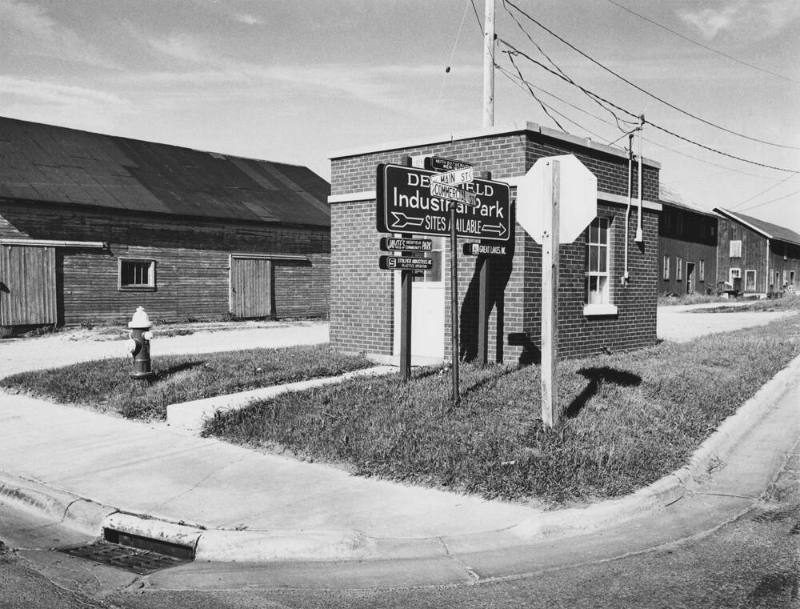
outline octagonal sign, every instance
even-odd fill
[[[551,204],[551,190],[553,161],[559,161],[560,170],[559,190],[560,194],[559,243],[572,243],[597,215],[597,178],[573,154],[539,158],[517,185],[517,221],[537,243],[542,243],[542,236],[544,228],[543,206]]]

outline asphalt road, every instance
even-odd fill
[[[269,586],[267,571],[229,564],[229,577],[219,576],[203,581],[202,585],[186,585],[194,579],[181,577],[182,570],[162,571],[159,577],[140,577],[122,570],[52,552],[49,547],[74,543],[80,539],[20,513],[5,511],[0,516],[0,537],[12,550],[0,555],[0,608],[37,607],[117,607],[129,609],[184,608],[188,609],[269,607],[298,609],[369,608],[456,608],[517,607],[559,609],[576,608],[729,608],[799,609],[798,582],[800,575],[800,445],[795,447],[779,477],[766,494],[746,514],[703,535],[610,560],[578,562],[559,568],[446,586],[424,585],[387,588],[363,586],[356,590],[340,583],[329,588],[304,586],[303,565],[297,565],[297,586]]]

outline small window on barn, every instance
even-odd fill
[[[745,292],[752,292],[756,291],[756,270],[745,270]]]
[[[119,259],[119,289],[124,290],[154,290],[156,286],[155,260],[129,259]]]
[[[586,304],[584,308],[584,315],[613,315],[617,313],[617,309],[611,302],[609,271],[610,230],[608,218],[596,218],[590,225],[587,233],[586,286]]]
[[[680,257],[676,257],[676,280],[681,281],[683,277],[683,259]]]
[[[734,257],[741,257],[742,244],[742,240],[730,240],[730,246],[729,257],[733,258]]]
[[[663,260],[663,280],[669,280],[670,276],[670,258],[668,255],[664,255]]]
[[[704,282],[705,280],[705,264],[704,259],[700,259],[698,262],[698,273],[699,277],[698,278],[699,282]]]

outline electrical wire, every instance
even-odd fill
[[[800,189],[791,193],[766,201],[747,207],[741,209],[736,211],[742,212],[750,210],[769,204],[800,194]]]
[[[712,147],[677,133],[653,122],[646,119],[646,123],[663,132],[671,136],[709,151],[736,160],[753,165],[788,173],[800,173],[798,170],[780,167],[763,163],[735,155]],[[596,97],[618,110],[634,118],[639,118],[636,114],[593,92],[579,84],[567,78],[533,58],[525,52],[521,51],[508,42],[503,39],[498,39],[504,46],[508,47],[509,51],[502,51],[507,54],[510,52],[519,55],[549,72],[557,77],[570,83],[589,95]]]
[[[755,199],[781,185],[792,178],[796,177],[796,174],[791,174],[779,182],[778,182],[761,191],[756,194],[733,205],[730,209],[734,210],[743,205]]]
[[[712,127],[748,140],[784,149],[800,150],[799,147],[771,142],[735,131],[699,116],[659,97],[606,66],[562,37],[520,8],[511,0],[503,0],[504,5],[509,5],[532,22],[575,51],[585,58],[622,81],[655,100],[683,114]]]
[[[504,8],[508,14],[527,38],[556,70],[571,83],[574,84],[574,80],[546,53],[540,44],[536,42],[532,36],[525,28],[516,16],[509,10],[504,1]],[[614,111],[605,105],[599,100],[592,96],[587,94],[590,99],[613,117],[619,130],[625,135],[628,132],[620,125],[620,121],[624,122],[628,122],[615,114]]]
[[[613,0],[606,0],[611,4],[639,18],[699,47],[750,68],[785,80],[800,84],[800,81],[787,76],[747,62],[724,52],[704,44],[664,25],[621,4]]]
[[[525,83],[530,94],[540,105],[545,113],[556,125],[561,131],[567,131],[558,121],[549,111],[547,106],[544,103],[535,93],[524,78],[519,68],[514,61],[513,56],[509,55],[509,59],[519,76],[521,82]]]
[[[475,5],[474,0],[470,0],[475,17],[481,33],[483,33],[484,29],[484,27],[482,23],[477,9]]]

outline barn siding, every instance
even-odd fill
[[[728,282],[730,268],[740,268],[742,272],[742,285],[744,291],[746,270],[756,270],[756,291],[746,293],[757,293],[764,294],[768,293],[767,262],[767,239],[754,231],[736,222],[726,219],[719,219],[719,228],[718,253],[719,258],[717,282]],[[742,240],[742,257],[730,257],[730,240]]]
[[[183,321],[193,319],[217,319],[225,317],[229,310],[229,257],[231,253],[294,254],[305,256],[309,261],[299,264],[274,261],[274,316],[279,317],[324,317],[328,315],[330,233],[326,227],[298,227],[102,211],[88,207],[76,208],[1,201],[0,215],[32,238],[108,242],[108,250],[59,249],[59,281],[64,285],[59,310],[59,322],[67,324],[119,322],[128,320],[137,306],[144,306],[152,318],[159,321]],[[118,258],[154,259],[156,263],[156,289],[121,291],[118,287]]]

